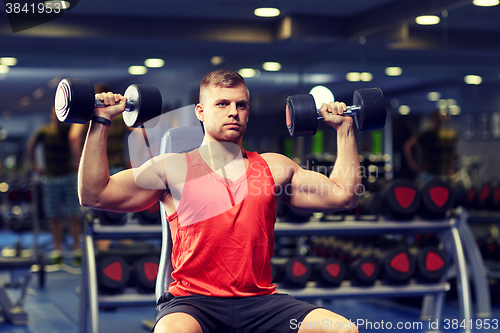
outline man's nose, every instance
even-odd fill
[[[237,116],[238,112],[237,114],[237,108],[235,103],[231,103],[228,109],[228,116]]]

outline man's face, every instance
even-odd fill
[[[198,115],[203,122],[205,127],[205,131],[213,138],[218,141],[240,142],[245,131],[248,120],[249,112],[248,90],[244,84],[233,88],[226,88],[210,86],[204,91],[202,101],[196,107]]]

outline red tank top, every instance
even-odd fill
[[[271,267],[270,263],[274,250],[274,226],[276,219],[275,210],[274,181],[267,164],[257,152],[245,152],[249,163],[245,174],[234,181],[224,179],[209,168],[196,149],[186,155],[187,173],[180,202],[175,213],[167,217],[169,223],[173,245],[172,250],[173,282],[169,287],[169,292],[175,296],[182,296],[194,294],[210,296],[231,297],[239,297],[271,294],[276,292],[276,286],[272,284]]]

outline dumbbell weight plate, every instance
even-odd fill
[[[154,292],[159,265],[159,257],[155,255],[149,255],[137,260],[134,264],[133,269],[135,276],[138,289],[143,292]]]
[[[288,96],[286,103],[286,122],[290,135],[293,137],[299,136],[314,135],[317,130],[318,116],[315,101],[313,96],[309,94],[305,94],[301,95]]]
[[[161,115],[162,105],[162,97],[160,92],[156,87],[132,84],[128,87],[124,94],[124,96],[132,105],[131,109],[127,112],[123,112],[123,118],[126,125],[130,127],[138,127],[142,125],[150,128],[156,126],[159,120],[159,116]]]
[[[353,97],[353,104],[360,107],[355,118],[356,125],[359,130],[369,130],[382,128],[385,126],[386,118],[386,111],[385,100],[381,89],[377,88],[367,88],[356,90]]]
[[[436,282],[440,280],[445,274],[448,267],[446,253],[438,248],[433,246],[429,246],[420,250],[417,255],[417,268],[419,279],[425,282]]]
[[[121,256],[111,255],[110,256],[106,256],[99,260],[97,264],[97,276],[98,286],[103,289],[103,291],[111,293],[118,293],[122,292],[126,285],[130,275],[129,264]]]
[[[84,124],[88,122],[92,116],[95,100],[94,88],[92,84],[89,80],[79,79],[72,79],[68,78],[60,81],[56,90],[55,101],[55,113],[60,122],[79,123]],[[78,103],[71,103],[71,101],[78,101]]]

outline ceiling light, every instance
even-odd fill
[[[356,82],[360,81],[360,73],[358,72],[351,72],[346,74],[346,79],[351,82]]]
[[[164,61],[163,59],[155,58],[148,58],[150,59],[146,59],[144,63],[146,67],[153,68],[159,68],[164,66]]]
[[[146,74],[148,70],[147,67],[143,66],[130,66],[128,69],[129,74],[134,75],[142,75]]]
[[[254,10],[254,15],[258,16],[259,17],[275,17],[280,15],[280,10],[276,8],[267,8],[263,7],[265,8],[258,8]]]
[[[17,63],[17,59],[13,57],[1,57],[0,60],[0,65],[11,66],[15,66]]]
[[[489,7],[498,5],[500,2],[499,0],[473,0],[473,4],[477,6],[485,7]]]
[[[427,94],[427,98],[429,101],[433,101],[435,102],[439,100],[441,96],[439,92],[430,92],[428,93]]]
[[[334,101],[334,96],[330,89],[324,86],[319,85],[314,87],[313,87],[309,93],[309,94],[313,95],[316,104],[316,108],[319,109],[323,103],[329,103],[330,101]]]
[[[361,74],[360,72],[360,77],[361,81],[365,82],[369,82],[373,79],[373,75],[371,73],[367,72],[362,72]]]
[[[51,8],[56,10],[59,9],[67,9],[71,6],[70,2],[66,1],[63,1],[55,0],[53,1],[46,1],[44,2],[44,6],[47,8]]]
[[[410,112],[410,107],[407,105],[401,105],[400,107],[399,105],[398,112],[402,115],[408,115]]]
[[[385,70],[386,75],[389,76],[398,76],[402,74],[402,68],[398,67],[387,67]]]
[[[436,102],[438,103],[436,103],[438,108],[440,108],[447,107],[448,105],[448,101],[445,99],[441,99]]]
[[[420,25],[434,25],[439,23],[440,22],[440,18],[438,16],[432,15],[424,15],[422,16],[418,16],[415,20],[416,23]]]
[[[243,68],[238,71],[238,72],[242,77],[247,78],[256,77],[260,76],[260,71],[252,68]]]
[[[220,56],[213,56],[211,59],[211,64],[214,66],[216,66],[224,62],[224,58]]]
[[[264,62],[262,66],[264,70],[269,71],[280,71],[281,69],[281,64],[278,62]]]
[[[453,105],[449,107],[449,113],[452,115],[458,115],[461,113],[461,109],[460,106],[456,105]]]
[[[10,68],[9,66],[5,65],[0,65],[0,74],[4,74],[9,72]]]
[[[477,85],[481,84],[482,80],[483,79],[479,76],[475,75],[468,75],[464,77],[464,79],[465,83],[470,84]]]
[[[4,182],[0,183],[0,192],[5,193],[8,191],[9,187],[8,183]]]

